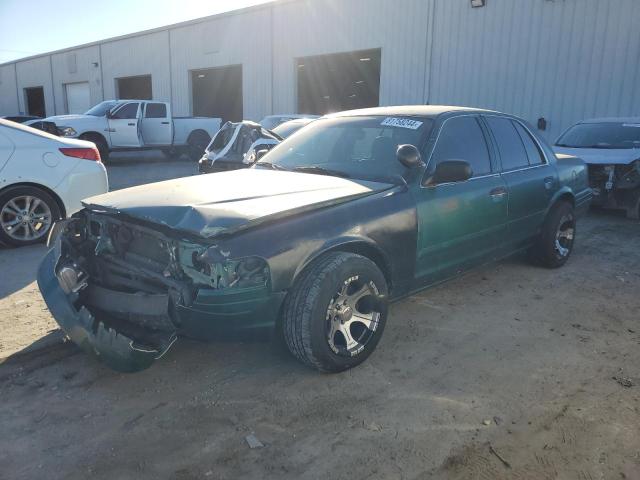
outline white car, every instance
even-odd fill
[[[221,128],[221,120],[217,118],[193,117],[172,117],[170,104],[163,102],[140,100],[108,100],[96,105],[82,115],[64,115],[49,117],[43,121],[54,123],[61,136],[69,138],[77,138],[95,143],[102,157],[102,161],[106,162],[111,151],[123,151],[147,149],[159,149],[168,154],[185,150],[193,160],[198,160],[213,135]]]
[[[268,130],[272,130],[276,127],[282,124],[291,120],[299,119],[303,118],[312,119],[316,119],[320,117],[318,115],[296,114],[279,114],[275,115],[270,115],[265,117],[260,121],[260,125],[264,128]]]
[[[37,243],[45,240],[54,222],[70,215],[82,208],[81,199],[108,192],[107,174],[94,143],[62,138],[12,122],[0,119],[0,242],[10,246],[21,246]]]

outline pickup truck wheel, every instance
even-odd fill
[[[26,186],[18,186],[7,189],[0,193],[0,242],[6,245],[16,247],[30,245],[45,241],[54,222],[62,217],[58,203],[46,192],[36,187]]]
[[[561,202],[550,211],[545,221],[539,236],[535,244],[530,253],[534,261],[548,268],[558,268],[564,265],[569,258],[573,249],[576,227],[576,221],[573,206],[566,202]]]
[[[100,154],[101,159],[102,163],[107,164],[109,157],[109,148],[104,138],[98,134],[92,134],[91,133],[84,135],[80,135],[79,139],[89,141],[94,143]]]
[[[204,152],[209,143],[211,139],[207,133],[203,131],[193,131],[189,136],[187,143],[188,146],[187,151],[189,158],[194,161],[198,161],[204,154]]]
[[[303,363],[325,372],[339,372],[353,367],[365,361],[376,347],[383,333],[387,316],[387,286],[384,276],[375,264],[367,258],[356,254],[334,251],[319,258],[303,272],[290,293],[285,303],[282,322],[283,336],[290,352]]]

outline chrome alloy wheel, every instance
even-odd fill
[[[44,236],[48,231],[52,223],[52,214],[48,205],[38,197],[25,195],[12,198],[3,205],[0,211],[0,225],[5,233],[14,240],[21,241],[31,241],[36,240]]]
[[[363,351],[377,329],[381,314],[377,306],[376,308],[379,291],[373,281],[366,282],[361,280],[359,276],[353,276],[344,281],[328,306],[326,318],[326,327],[327,341],[332,351],[338,355],[354,357]]]
[[[556,234],[554,247],[555,251],[559,258],[567,257],[571,251],[573,244],[575,232],[575,222],[572,215],[566,215],[561,218]]]

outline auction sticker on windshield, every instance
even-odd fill
[[[403,118],[388,117],[380,124],[383,126],[387,126],[403,128],[414,130],[418,129],[422,126],[423,122],[415,120]]]

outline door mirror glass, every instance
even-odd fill
[[[109,119],[113,118],[112,110],[111,109],[106,111],[106,118]]]
[[[447,161],[442,161],[438,164],[434,173],[425,183],[426,186],[434,186],[446,183],[455,183],[467,181],[473,176],[473,172],[471,166],[468,162],[461,160],[445,160]]]
[[[424,166],[424,162],[422,161],[420,152],[414,145],[406,144],[398,146],[396,154],[397,159],[400,163],[406,167],[411,169]]]

